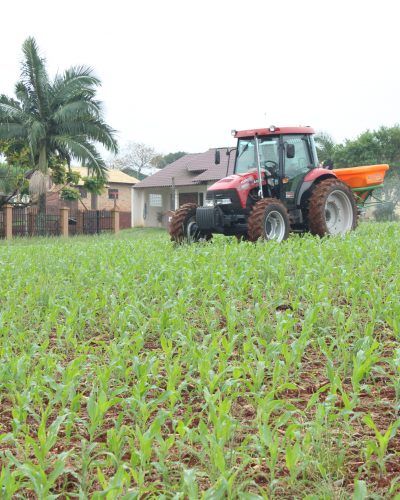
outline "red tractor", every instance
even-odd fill
[[[335,170],[319,169],[313,129],[309,127],[271,127],[264,129],[234,131],[234,136],[238,139],[235,157],[234,173],[220,180],[208,188],[204,206],[200,207],[191,203],[183,205],[173,213],[169,229],[171,238],[174,242],[209,240],[216,233],[252,241],[260,239],[281,241],[287,238],[290,231],[303,232],[308,231],[317,236],[343,234],[355,228],[357,224],[357,205],[355,196],[349,186],[339,178]],[[220,163],[220,153],[217,149],[215,157],[215,164]],[[371,187],[367,193],[373,192]]]

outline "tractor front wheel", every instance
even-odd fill
[[[289,218],[285,206],[279,200],[272,198],[265,198],[258,201],[254,206],[250,214],[248,221],[248,236],[250,241],[256,241],[260,239],[267,240],[274,240],[278,242],[288,238],[290,226]]]
[[[308,209],[308,225],[311,233],[318,236],[343,234],[356,228],[357,222],[357,208],[354,196],[350,188],[340,180],[331,178],[322,181],[315,186],[309,200]]]
[[[184,242],[191,243],[210,240],[212,237],[212,233],[206,233],[198,229],[196,221],[196,213],[197,205],[193,203],[188,203],[183,205],[174,212],[169,227],[169,233],[171,237],[171,241],[178,243],[182,243]]]

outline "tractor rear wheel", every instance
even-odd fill
[[[170,222],[169,231],[171,237],[171,241],[178,243],[182,243],[184,242],[191,243],[210,240],[212,237],[212,233],[206,233],[198,229],[196,221],[196,213],[197,205],[194,203],[188,203],[183,205],[175,211]]]
[[[289,218],[284,204],[278,200],[273,198],[265,198],[258,201],[254,206],[250,214],[248,221],[248,237],[250,241],[256,241],[260,239],[267,240],[274,240],[280,242],[288,237],[290,226]]]
[[[308,225],[311,233],[318,236],[343,234],[356,228],[357,224],[357,208],[354,196],[350,188],[345,184],[339,180],[330,178],[322,181],[315,186],[309,200],[308,209]]]

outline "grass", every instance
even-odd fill
[[[343,238],[292,237],[282,244],[249,244],[218,236],[212,244],[173,247],[164,231],[132,230],[113,236],[20,240],[0,243],[0,489],[2,498],[166,498],[212,499],[223,498],[393,498],[400,493],[400,342],[400,226],[395,223],[377,224],[370,223]]]

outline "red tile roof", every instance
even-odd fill
[[[233,171],[235,151],[231,152],[229,164],[229,172],[227,172],[228,162],[228,157],[226,154],[227,148],[219,148],[221,161],[220,165],[214,165],[216,148],[213,148],[203,153],[189,154],[184,156],[143,180],[134,186],[135,189],[152,187],[167,187],[172,186],[172,177],[176,186],[182,186],[203,183],[210,181],[216,181],[232,173]]]

